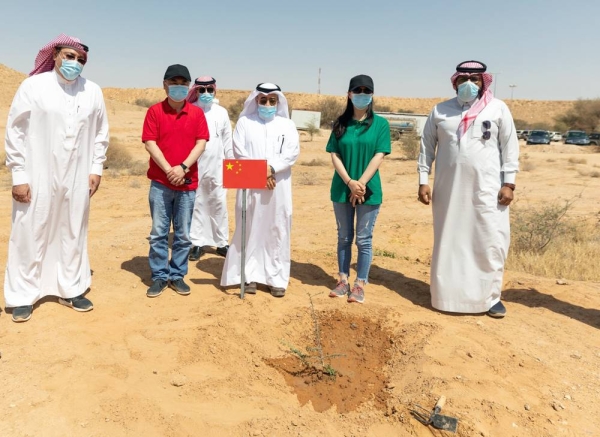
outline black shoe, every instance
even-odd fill
[[[256,282],[252,282],[250,283],[246,283],[244,289],[245,294],[256,294],[257,292],[257,286]]]
[[[216,254],[221,255],[219,256],[225,257],[227,256],[228,248],[229,250],[229,245],[225,245],[227,246],[220,247],[216,249]]]
[[[270,292],[270,294],[274,297],[280,298],[285,296],[286,289],[278,287],[273,287],[269,286]]]
[[[33,308],[33,306],[29,305],[31,306],[22,306],[13,308],[12,313],[12,318],[13,322],[19,323],[28,321],[31,317]]]
[[[503,305],[501,301],[500,301],[491,307],[487,313],[488,316],[495,318],[503,318],[506,314],[506,309],[504,305]]]
[[[191,261],[196,261],[198,260],[203,256],[205,252],[203,248],[199,246],[193,246],[190,250],[188,258]]]
[[[184,282],[183,278],[178,278],[180,279],[169,281],[169,287],[176,291],[178,294],[183,295],[188,295],[192,292],[191,291],[190,287]]]
[[[94,308],[92,302],[88,299],[81,295],[76,297],[67,299],[61,298],[58,299],[59,303],[63,305],[67,306],[79,312],[85,312],[90,311]]]
[[[167,286],[167,281],[159,279],[158,279],[153,282],[152,286],[149,287],[147,291],[147,297],[153,298],[161,295],[163,291]]]

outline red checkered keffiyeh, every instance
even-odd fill
[[[482,94],[478,101],[470,108],[461,121],[458,128],[457,135],[459,141],[471,126],[475,120],[477,116],[487,105],[493,98],[493,95],[490,88],[493,78],[491,74],[485,72],[486,65],[476,61],[468,61],[460,64],[456,67],[466,69],[470,68],[477,69],[484,69],[484,73],[475,72],[471,73],[458,71],[450,78],[454,89],[457,90],[456,82],[458,77],[476,73],[481,74],[483,79]]]
[[[199,97],[195,91],[201,86],[205,87],[210,86],[214,87],[215,91],[215,96],[217,87],[216,81],[213,77],[209,76],[202,76],[195,79],[194,84],[190,89],[188,93],[187,100],[190,103],[195,103]]]
[[[68,36],[64,34],[61,34],[44,46],[39,52],[35,60],[35,65],[33,70],[28,74],[31,76],[49,71],[51,71],[54,67],[54,52],[56,47],[70,47],[87,55],[87,46],[84,46],[78,38]]]

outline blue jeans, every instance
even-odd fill
[[[356,214],[356,244],[358,249],[357,272],[357,280],[362,281],[366,284],[368,281],[368,276],[372,260],[372,240],[374,225],[380,209],[380,205],[358,205],[354,207],[349,203],[340,203],[334,202],[333,205],[338,231],[338,243],[337,248],[339,273],[349,276],[351,257],[351,248],[355,233],[354,220]]]
[[[152,227],[150,235],[149,263],[152,275],[152,280],[176,280],[184,277],[188,271],[188,255],[192,243],[189,235],[195,197],[195,191],[181,191],[173,190],[160,183],[152,181],[149,194],[149,201],[152,220]],[[174,235],[171,253],[171,259],[169,262],[169,253],[168,240],[171,223],[173,224]]]

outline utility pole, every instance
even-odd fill
[[[493,75],[494,89],[494,96],[496,96],[497,82],[497,76],[501,73],[496,73],[490,72],[491,75]]]
[[[512,84],[508,86],[511,88],[511,100],[513,100],[513,98],[514,88],[518,86],[514,84]]]
[[[318,87],[317,94],[320,95],[321,93],[321,67],[319,67],[318,72]]]

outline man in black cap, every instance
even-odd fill
[[[198,107],[186,101],[191,77],[187,67],[176,64],[168,67],[164,76],[163,86],[168,96],[165,100],[149,108],[144,121],[142,138],[150,157],[147,175],[151,182],[149,198],[152,223],[150,242],[149,261],[153,283],[147,291],[147,297],[158,297],[168,285],[180,295],[190,295],[190,288],[183,280],[188,270],[187,256],[192,243],[189,236],[198,177],[197,160],[203,152],[209,137],[208,127],[203,111]],[[174,234],[170,261],[169,256],[168,238],[172,222]]]
[[[458,96],[435,106],[425,124],[418,163],[419,179],[418,199],[427,206],[433,199],[434,243],[431,265],[431,286],[432,306],[438,310],[462,313],[486,312],[491,317],[500,318],[505,316],[506,310],[500,299],[504,267],[510,239],[509,205],[513,199],[519,154],[519,145],[512,116],[506,104],[493,96],[491,91],[492,77],[486,70],[485,64],[477,61],[466,61],[458,65],[450,81]],[[428,179],[435,158],[435,184],[432,196]]]

